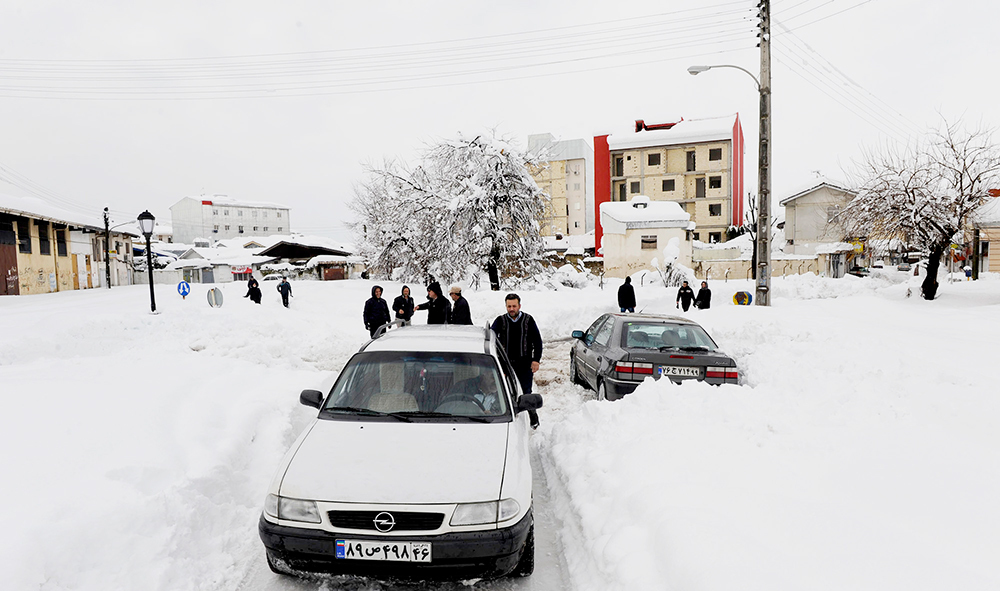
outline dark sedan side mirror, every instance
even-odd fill
[[[324,394],[317,390],[308,389],[302,391],[300,394],[300,403],[304,405],[320,409],[324,398]]]
[[[576,339],[582,339],[586,336],[585,335],[584,331],[576,330],[572,332],[572,337]]]
[[[529,410],[536,410],[543,407],[543,400],[541,394],[530,393],[532,394],[524,394],[517,399],[517,412]]]

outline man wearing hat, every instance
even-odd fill
[[[450,319],[450,324],[465,325],[472,325],[471,312],[468,301],[461,295],[461,287],[457,285],[453,285],[450,289],[449,294],[453,302]]]

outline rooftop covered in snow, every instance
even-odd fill
[[[643,195],[637,195],[627,202],[606,202],[599,205],[602,218],[602,224],[606,233],[624,233],[626,229],[645,228],[677,228],[694,229],[694,224],[690,219],[690,215],[677,203],[673,201],[654,201]]]
[[[732,140],[733,131],[738,119],[738,113],[712,118],[684,120],[683,118],[672,124],[647,125],[642,129],[637,121],[638,131],[611,134],[608,138],[609,150],[618,150],[662,146],[681,145],[714,141]]]

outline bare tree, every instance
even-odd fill
[[[957,125],[944,122],[927,143],[901,147],[889,145],[867,151],[855,174],[858,195],[844,210],[842,219],[852,236],[885,239],[903,239],[928,252],[927,274],[921,286],[922,297],[929,300],[934,299],[938,288],[937,275],[943,254],[965,225],[969,217],[989,196],[988,189],[995,186],[1000,176],[1000,154],[992,140],[992,131],[981,127],[966,132]]]

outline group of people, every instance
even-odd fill
[[[696,295],[686,280],[678,290],[676,302],[678,308],[682,307],[685,312],[689,310],[692,302],[697,309],[709,309],[711,304],[711,292],[706,281],[702,281],[700,290]],[[636,301],[634,288],[631,284],[631,277],[626,277],[623,285],[618,288],[618,302],[621,312],[635,313]]]
[[[259,283],[252,275],[248,280],[248,293],[243,297],[249,297],[255,304],[260,304],[262,299],[262,294]],[[283,304],[286,309],[289,305],[288,299],[292,294],[291,286],[286,277],[282,275],[282,280],[276,287],[277,291],[281,294]]]
[[[521,310],[520,296],[510,292],[505,298],[506,313],[497,317],[490,326],[504,350],[524,394],[531,394],[533,386],[533,374],[538,371],[543,347],[541,335],[534,318]],[[427,286],[428,301],[416,306],[407,286],[403,286],[400,295],[393,300],[392,309],[396,319],[409,325],[415,312],[424,310],[428,312],[427,324],[446,324],[473,325],[468,301],[462,295],[461,286],[452,286],[449,291],[451,303],[443,297],[441,285],[436,280]],[[382,297],[383,289],[377,285],[372,288],[371,297],[366,301],[363,316],[365,326],[373,338],[379,328],[391,321],[389,306]],[[529,410],[530,425],[535,429],[538,425],[537,411]]]
[[[463,297],[461,287],[456,285],[452,286],[449,291],[450,302],[442,295],[442,289],[439,282],[435,281],[429,284],[427,288],[428,301],[419,305],[415,305],[408,286],[403,285],[400,295],[395,298],[392,305],[392,310],[395,320],[400,320],[407,324],[411,322],[415,312],[426,310],[428,314],[427,324],[451,324],[472,325],[471,311],[468,301]],[[373,337],[379,328],[393,320],[388,305],[382,297],[383,289],[377,285],[372,288],[372,297],[366,301],[363,316],[365,326]]]

